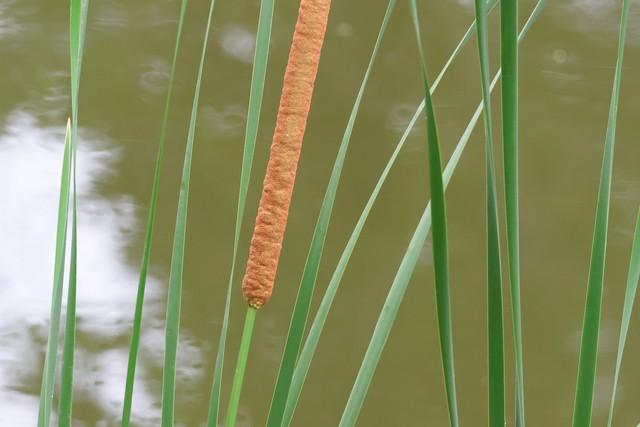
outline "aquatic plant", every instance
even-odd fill
[[[374,203],[411,129],[422,116],[426,124],[425,139],[431,198],[417,225],[391,285],[340,420],[340,426],[349,427],[355,425],[427,236],[432,227],[436,306],[443,377],[450,426],[460,425],[455,371],[449,269],[449,256],[445,191],[481,114],[484,119],[487,253],[488,424],[492,427],[506,425],[502,264],[500,229],[504,225],[514,343],[514,425],[525,426],[524,359],[520,290],[518,134],[519,130],[518,45],[541,12],[547,0],[539,0],[519,34],[517,0],[503,0],[500,5],[500,70],[490,79],[487,17],[498,1],[475,0],[475,19],[437,77],[430,82],[417,2],[409,1],[416,40],[424,98],[382,172],[343,251],[306,336],[305,332],[323,250],[347,150],[364,92],[396,1],[389,0],[369,61],[344,132],[319,213],[300,282],[266,424],[270,427],[290,425],[325,323],[346,268]],[[248,307],[226,414],[226,427],[235,425],[257,312],[272,296],[301,149],[330,9],[330,0],[301,0],[284,79],[272,144],[242,286]],[[52,411],[65,271],[68,275],[66,314],[58,418],[59,426],[71,426],[72,416],[76,314],[76,284],[77,244],[76,156],[78,120],[78,95],[89,0],[70,0],[71,115],[65,138],[58,215],[50,327],[43,370],[38,427],[50,426]],[[617,114],[622,74],[622,65],[630,1],[622,0],[619,38],[596,211],[573,419],[574,427],[590,426],[595,382]],[[176,372],[190,179],[201,85],[215,1],[210,0],[189,122],[176,217],[167,300],[161,410],[161,426],[173,427],[176,390]],[[249,184],[265,83],[274,8],[273,0],[261,1],[238,197],[231,267],[209,401],[208,427],[219,425],[223,366],[236,261]],[[431,97],[455,58],[475,33],[477,40],[482,98],[443,171],[435,108]],[[121,424],[128,427],[134,406],[133,392],[146,284],[156,215],[162,162],[174,80],[188,0],[181,0],[174,49],[158,143],[133,322]],[[608,422],[611,427],[618,381],[640,270],[640,210],[634,232]],[[505,224],[500,224],[498,182],[494,158],[491,93],[501,76]],[[67,245],[70,259],[66,271]]]
[[[322,47],[330,8],[331,0],[301,0],[299,11],[285,73],[273,140],[252,239],[244,278],[242,284],[243,295],[249,306],[246,317],[231,394],[227,416],[227,426],[232,427],[235,423],[245,367],[257,310],[268,301],[272,293],[294,185],[297,168]]]

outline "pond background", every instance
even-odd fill
[[[570,425],[597,189],[614,67],[621,1],[610,0],[551,1],[520,46],[521,200],[522,287],[526,408],[529,425]],[[90,4],[80,97],[78,326],[74,418],[77,426],[113,426],[120,415],[131,321],[154,161],[177,20],[178,3],[164,0],[126,1],[106,0]],[[6,0],[0,6],[0,233],[0,425],[29,426],[35,422],[50,303],[57,198],[65,122],[69,113],[68,6],[46,1]],[[217,1],[205,70],[192,174],[182,308],[177,399],[177,425],[200,426],[206,418],[211,378],[229,271],[245,119],[259,1]],[[266,416],[306,252],[335,155],[387,3],[334,1],[332,8],[273,299],[258,318],[240,409],[239,426],[262,425]],[[423,124],[419,121],[383,190],[353,256],[330,315],[293,423],[300,426],[337,425],[389,286],[428,198],[427,157]],[[371,189],[422,96],[419,69],[407,3],[399,1],[369,83],[355,128],[333,214],[313,306],[313,313]],[[447,192],[455,353],[461,418],[464,425],[484,425],[487,411],[483,131],[478,125]],[[430,242],[422,254],[360,416],[359,426],[448,425],[437,335]],[[165,294],[185,141],[208,2],[190,1],[178,66],[163,172],[134,403],[134,425],[151,426],[158,424],[164,332]],[[640,2],[632,2],[620,100],[594,422],[598,426],[606,420],[633,226],[640,198],[638,123],[640,98]],[[238,262],[223,386],[226,399],[245,312],[239,286],[265,168],[297,6],[295,2],[277,2],[264,102]],[[480,99],[477,49],[473,38],[444,79],[434,98],[443,151],[447,159]],[[433,79],[474,18],[471,0],[422,3],[421,7],[427,61]],[[632,362],[640,357],[636,308],[626,350],[614,424],[628,427],[640,423],[640,367]],[[505,282],[505,305],[508,424],[513,425],[513,373],[509,303]],[[498,11],[491,14],[491,50],[495,72],[499,57]],[[520,1],[520,16],[523,23],[535,3]],[[499,120],[499,90],[494,91],[494,116]]]

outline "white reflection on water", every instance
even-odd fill
[[[11,7],[13,7],[15,2],[10,0],[3,0],[0,4],[0,39],[4,36],[11,35],[16,33],[21,29],[15,17],[15,12],[10,10]]]
[[[0,200],[4,201],[0,214],[0,343],[0,425],[35,425],[40,379],[48,326],[53,268],[56,213],[58,197],[64,128],[41,128],[30,114],[14,113],[6,120],[7,126],[0,133]],[[119,152],[107,145],[104,140],[83,132],[78,157],[79,222],[78,295],[78,330],[75,378],[76,404],[89,403],[100,410],[91,417],[111,424],[120,414],[127,359],[127,345],[137,283],[137,267],[128,264],[124,254],[137,223],[136,208],[132,200],[126,196],[112,201],[96,194],[96,187],[113,173],[113,163]],[[145,326],[134,400],[136,425],[156,425],[158,419],[157,372],[162,362],[162,340],[163,317],[162,290],[159,282],[150,277],[145,306]],[[181,350],[180,362],[185,368],[177,374],[182,378],[191,378],[198,373],[196,367],[201,363],[199,349],[187,341]]]
[[[254,33],[239,25],[228,25],[220,31],[219,42],[225,53],[234,58],[247,63],[251,63],[253,59],[253,54],[255,46],[256,37]]]

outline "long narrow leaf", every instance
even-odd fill
[[[616,361],[609,415],[608,420],[608,427],[612,427],[612,422],[614,410],[616,393],[623,355],[629,328],[631,316],[636,295],[637,286],[640,279],[640,210],[639,208],[637,216],[629,266],[621,325]]]
[[[162,391],[161,427],[174,427],[174,417],[176,366],[179,329],[185,245],[187,213],[191,166],[192,160],[200,91],[207,45],[214,8],[215,0],[211,0],[198,71],[189,125],[179,197],[172,253],[167,302],[167,315],[165,329],[165,350]]]
[[[489,75],[489,57],[488,46],[487,13],[485,2],[481,0],[475,0],[475,6],[483,101],[485,135],[486,177],[487,196],[486,200],[487,218],[487,259],[488,339],[489,427],[503,427],[505,422],[504,395],[504,357],[502,293],[500,247],[497,193],[494,162],[493,157],[493,138]]]
[[[228,327],[234,276],[239,242],[251,173],[257,136],[264,89],[273,17],[274,0],[262,0],[258,25],[255,51],[244,145],[239,192],[235,226],[232,258],[225,303],[225,307],[215,363],[209,407],[207,427],[216,427],[219,422],[219,407],[224,357]]]
[[[426,207],[406,250],[382,309],[353,387],[340,422],[340,427],[349,427],[354,426],[367,393],[369,386],[388,337],[409,282],[418,260],[431,225],[431,203],[429,202]],[[458,143],[443,173],[443,184],[446,188],[456,168],[473,130],[482,112],[482,105],[479,105]],[[416,115],[413,119],[417,119],[420,115]],[[497,82],[498,76],[493,80]],[[389,171],[385,168],[385,173]]]
[[[76,319],[77,251],[77,198],[76,169],[77,157],[75,151],[75,144],[72,138],[72,151],[73,155],[72,164],[72,182],[73,194],[72,205],[70,263],[69,264],[69,281],[67,293],[67,300],[66,315],[64,335],[64,345],[62,369],[59,406],[58,425],[61,427],[70,427],[72,418],[73,386],[74,353],[75,347]]]
[[[47,347],[44,364],[39,404],[38,427],[49,427],[54,388],[56,364],[60,323],[60,317],[66,253],[67,228],[69,204],[69,194],[71,179],[71,161],[72,157],[71,144],[71,130],[70,119],[67,123],[62,168],[57,220],[56,242],[52,296],[51,300],[50,319]]]
[[[340,427],[349,427],[354,426],[365,398],[369,386],[385,344],[388,337],[412,274],[417,262],[431,225],[431,207],[428,203],[407,248],[386,299],[375,327],[374,331],[340,422]],[[481,115],[484,103],[480,102],[461,137],[443,173],[443,183],[445,190],[448,185],[470,138],[471,134]],[[521,41],[541,12],[547,0],[539,0],[525,25],[520,33],[518,41]],[[491,83],[490,90],[493,90],[499,79],[501,74],[499,69]],[[419,116],[415,115],[414,120]]]
[[[596,372],[598,343],[604,276],[612,175],[614,153],[616,124],[623,58],[630,4],[629,0],[623,0],[622,7],[620,29],[617,52],[617,58],[608,118],[598,195],[594,231],[591,252],[590,264],[581,341],[575,402],[573,417],[573,427],[582,427],[590,425]]]
[[[459,423],[456,392],[450,297],[448,244],[446,220],[446,206],[442,176],[441,157],[437,131],[436,120],[428,80],[426,62],[420,34],[420,29],[416,1],[411,0],[412,15],[420,59],[426,106],[425,115],[427,131],[427,137],[429,168],[429,176],[433,223],[433,257],[435,278],[436,300],[440,345],[450,423],[451,427],[457,427]]]
[[[89,0],[71,0],[70,7],[70,25],[69,29],[70,43],[70,76],[71,84],[72,134],[73,138],[73,130],[77,128],[78,100],[81,69],[84,47],[84,42],[86,30],[86,24]]]
[[[514,343],[516,379],[516,410],[515,423],[516,427],[524,427],[525,423],[523,350],[522,337],[520,291],[519,219],[518,168],[518,48],[517,44],[518,10],[518,0],[504,0],[500,2],[501,10],[501,67],[503,71],[502,96],[503,165],[505,185],[506,223],[506,231],[509,271],[510,294]]]
[[[76,188],[77,152],[78,106],[79,86],[86,28],[87,13],[89,4],[88,0],[72,0],[70,7],[70,64],[71,86],[71,107],[72,111],[71,132],[71,153],[72,180],[71,185],[73,189],[72,216],[72,228],[68,285],[63,357],[61,375],[61,381],[58,424],[61,427],[71,427],[73,394],[73,379],[75,344],[76,322],[77,249],[77,192]]]
[[[157,153],[155,161],[153,182],[146,227],[136,300],[129,353],[122,414],[121,427],[128,427],[130,423],[135,375],[139,346],[144,298],[154,228],[157,209],[161,167],[163,157],[173,85],[175,77],[175,73],[186,9],[188,1],[182,0],[180,8],[176,37],[171,68],[168,83]]]
[[[383,37],[392,12],[397,0],[389,0],[387,7],[364,77],[354,103],[337,155],[313,234],[292,316],[291,322],[267,421],[267,427],[278,427],[282,425],[285,408],[295,366],[300,349],[321,259],[332,210],[339,184],[342,170],[355,122],[366,86]]]

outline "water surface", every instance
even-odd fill
[[[521,154],[522,288],[527,414],[529,425],[570,425],[597,187],[615,59],[620,2],[611,0],[550,2],[521,46]],[[149,0],[128,3],[112,0],[91,3],[80,97],[78,327],[74,419],[77,426],[117,426],[121,406],[129,336],[154,159],[175,34],[177,2]],[[44,1],[6,0],[0,6],[0,183],[0,313],[0,425],[34,426],[48,321],[53,265],[55,218],[64,129],[69,110],[67,8]],[[200,426],[204,422],[229,270],[242,146],[259,3],[218,0],[206,63],[193,167],[184,282],[176,416],[178,426]],[[238,424],[251,427],[264,424],[309,241],[335,155],[384,11],[385,2],[334,2],[307,131],[275,293],[258,318]],[[337,425],[391,281],[428,198],[424,127],[420,123],[409,139],[373,211],[344,278],[292,424],[302,426]],[[398,3],[363,102],[343,174],[318,281],[314,310],[372,187],[420,100],[421,84],[409,14],[405,2]],[[487,412],[483,132],[477,128],[447,192],[456,362],[462,424],[484,425]],[[447,426],[435,313],[431,251],[427,241],[358,422],[364,426]],[[189,6],[172,107],[134,402],[135,426],[158,426],[166,288],[180,175],[194,82],[208,3],[192,1]],[[634,217],[640,202],[638,118],[640,111],[640,8],[632,5],[620,103],[594,425],[602,425],[607,413]],[[268,152],[288,48],[297,11],[294,2],[277,3],[265,97],[236,281],[240,279]],[[472,42],[456,61],[434,98],[444,153],[448,157],[480,99],[476,46]],[[472,1],[450,1],[422,4],[427,57],[433,78],[473,19]],[[616,425],[637,425],[640,421],[637,408],[640,347],[633,323],[618,395]],[[227,394],[245,309],[238,286],[233,302],[224,387]],[[511,331],[507,330],[508,425],[513,425],[513,375]],[[491,17],[493,70],[498,60],[498,14]],[[534,3],[522,1],[522,23]],[[495,96],[495,116],[498,125],[499,96]]]

